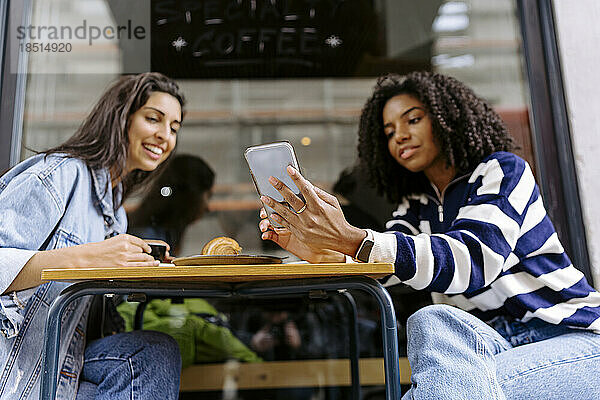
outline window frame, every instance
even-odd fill
[[[0,147],[0,173],[19,163],[21,152],[27,73],[27,53],[10,54],[10,40],[8,36],[8,27],[20,25],[27,26],[31,22],[32,8],[32,0],[7,0],[0,3],[0,143],[7,144]],[[11,64],[15,55],[17,58],[17,73],[11,72]]]
[[[589,282],[593,284],[577,177],[571,141],[571,128],[569,123],[557,39],[552,0],[517,0],[517,14],[520,22],[526,73],[530,98],[530,122],[533,128],[532,137],[536,166],[536,171],[545,206],[561,240],[575,267],[582,271]]]

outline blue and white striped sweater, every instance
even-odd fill
[[[574,267],[565,252],[547,215],[530,167],[525,161],[512,153],[498,152],[488,156],[471,174],[455,179],[441,195],[433,187],[430,193],[405,198],[386,226],[388,233],[373,232],[375,242],[369,261],[395,262],[396,273],[385,281],[386,285],[402,282],[415,288],[443,294],[444,301],[471,312],[483,320],[489,320],[497,315],[509,314],[525,322],[536,317],[548,322],[593,330],[600,333],[600,294],[589,285],[581,272]]]

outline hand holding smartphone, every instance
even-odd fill
[[[282,141],[271,143],[248,147],[245,152],[244,155],[249,167],[252,178],[258,193],[261,196],[268,196],[281,203],[286,205],[291,208],[284,200],[282,195],[274,188],[268,180],[270,176],[277,178],[287,186],[290,190],[301,198],[300,191],[288,174],[286,169],[289,164],[294,168],[299,171],[299,165],[292,145],[286,141]],[[263,203],[267,215],[272,226],[276,228],[281,228],[282,226],[274,221],[271,217],[274,210]]]

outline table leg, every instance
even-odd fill
[[[67,292],[63,291],[51,304],[47,318],[46,327],[44,338],[44,356],[43,369],[41,378],[40,395],[40,400],[55,400],[58,375],[58,361],[59,352],[62,315],[67,305],[76,298],[82,296],[75,292]]]
[[[349,323],[349,353],[352,389],[352,398],[356,400],[360,400],[361,396],[360,373],[359,366],[360,351],[358,337],[359,337],[358,326],[358,316],[356,304],[353,296],[347,291],[343,291],[341,294],[346,300],[348,306],[350,318]]]
[[[386,400],[398,400],[401,398],[400,377],[399,356],[398,349],[397,326],[395,312],[390,295],[380,283],[373,280],[370,282],[363,282],[364,290],[372,294],[377,300],[380,306],[384,353],[384,363],[386,387]]]
[[[147,306],[151,299],[146,299],[148,300],[144,302],[140,302],[136,308],[136,310],[134,318],[134,330],[142,330],[143,328],[144,312]]]

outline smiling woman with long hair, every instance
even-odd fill
[[[336,199],[310,183],[290,166],[288,171],[307,203],[274,178],[271,182],[295,212],[267,197],[262,200],[278,212],[273,218],[285,228],[273,230],[262,209],[260,226],[263,240],[271,240],[300,257],[313,262],[340,262],[356,260],[362,262],[387,262],[395,265],[395,274],[383,280],[388,285],[400,283],[431,292],[442,303],[426,307],[413,314],[407,321],[408,352],[412,386],[403,399],[600,399],[600,386],[593,377],[600,375],[600,295],[570,262],[547,215],[532,172],[527,162],[510,152],[512,141],[499,115],[469,88],[454,78],[430,72],[415,72],[405,76],[389,75],[380,78],[365,106],[360,119],[358,152],[361,164],[368,172],[376,188],[399,205],[383,233],[352,226],[346,220]]]
[[[122,204],[125,197],[162,166],[175,148],[177,132],[182,124],[184,97],[174,81],[158,73],[146,73],[122,77],[105,92],[74,135],[63,144],[23,161],[0,178],[0,329],[3,335],[0,339],[0,363],[3,370],[0,399],[39,399],[40,367],[45,321],[49,305],[68,284],[57,282],[41,282],[41,268],[61,268],[127,266],[154,266],[159,264],[150,255],[150,246],[139,238],[126,234],[127,220]],[[134,332],[117,334],[86,343],[89,299],[83,298],[74,302],[65,313],[60,344],[57,398],[98,399],[176,399],[178,395],[180,360],[176,343],[168,336],[154,332]]]

